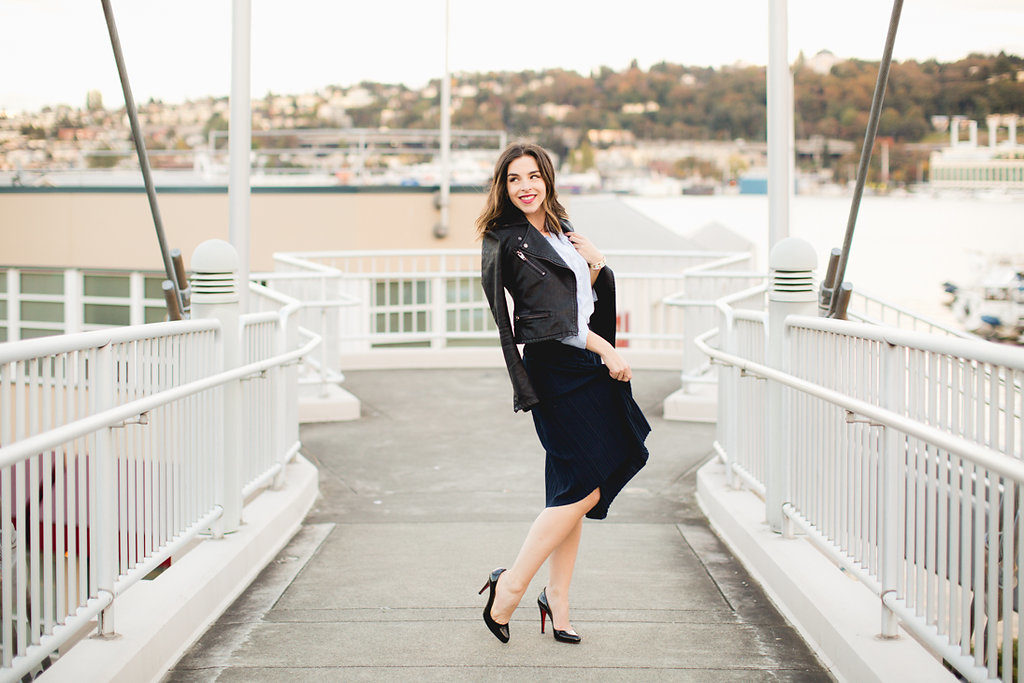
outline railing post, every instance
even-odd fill
[[[144,275],[138,271],[132,271],[129,276],[129,305],[130,325],[140,325],[145,323],[145,282]]]
[[[725,454],[725,462],[727,483],[731,489],[737,487],[732,462],[736,455],[736,442],[735,435],[737,427],[737,403],[739,390],[736,381],[739,371],[732,365],[720,369],[718,385],[718,417],[716,427],[718,440]],[[730,309],[719,311],[718,339],[720,348],[731,354],[736,355],[736,344],[733,326],[734,319]]]
[[[236,250],[227,242],[213,238],[197,246],[190,260],[193,272],[191,283],[192,297],[192,314],[195,319],[215,318],[221,322],[222,371],[233,369],[241,365],[240,308],[237,277],[239,262]],[[219,448],[214,449],[214,486],[217,502],[223,507],[223,514],[215,525],[214,535],[218,537],[224,533],[236,531],[240,527],[242,503],[241,458],[242,429],[241,380],[233,380],[222,387],[222,418],[218,426],[222,431],[219,440]]]
[[[698,308],[691,304],[684,304],[682,308],[683,318],[682,340],[683,344],[682,355],[682,370],[681,377],[683,391],[691,391],[689,379],[697,364],[695,360],[696,352],[694,340],[697,335],[705,331],[704,329],[698,329],[697,314]],[[692,301],[696,300],[691,277],[688,273],[684,273],[682,280],[682,291],[687,300]]]
[[[11,268],[6,271],[7,283],[7,337],[6,341],[16,341],[21,339],[21,318],[20,271],[15,268]]]
[[[83,331],[84,317],[83,292],[84,288],[82,271],[77,269],[65,269],[63,286],[64,294],[64,334],[77,333]]]
[[[788,372],[785,326],[786,318],[791,315],[811,315],[815,314],[817,297],[813,280],[813,270],[816,265],[816,256],[812,246],[803,239],[791,237],[782,240],[774,246],[770,254],[771,284],[769,292],[768,341],[766,358],[768,366]],[[785,406],[787,394],[782,385],[776,382],[769,382],[767,387],[768,451],[766,478],[766,515],[771,530],[778,533],[783,531],[783,505],[790,501],[791,455],[785,443],[791,417]]]
[[[445,276],[438,274],[431,279],[432,317],[432,332],[430,344],[432,348],[444,348],[447,344],[447,332]]]
[[[328,307],[321,304],[319,312],[319,332],[322,338],[320,346],[320,365],[319,372],[320,376],[319,395],[322,399],[328,397],[328,365],[330,338],[337,335],[329,335],[328,330]],[[322,275],[320,279],[320,300],[323,304],[328,299],[327,284],[327,275]]]
[[[883,439],[880,469],[880,508],[878,518],[882,527],[879,552],[881,594],[883,598],[890,592],[896,593],[899,569],[898,526],[901,519],[905,519],[905,512],[899,509],[898,489],[899,461],[903,453],[899,446],[899,433],[890,427],[883,427]],[[881,362],[884,407],[898,413],[902,413],[904,388],[903,383],[904,369],[900,348],[894,345],[888,344],[883,347]],[[881,638],[898,638],[898,622],[896,614],[883,603],[881,609]]]
[[[298,440],[298,363],[291,363],[285,366],[274,368],[280,381],[277,387],[275,413],[276,456],[281,458],[282,466],[280,473],[276,476],[272,485],[275,489],[283,487],[285,483],[284,455]],[[282,354],[296,347],[298,338],[297,331],[298,326],[294,311],[288,310],[282,318],[278,338],[279,347],[277,353]]]
[[[342,338],[347,340],[354,337],[356,341],[348,347],[353,351],[369,351],[372,347],[371,337],[377,332],[375,317],[372,312],[373,306],[374,280],[369,277],[349,282],[358,286],[359,295],[357,296],[359,303],[354,313],[349,313],[349,319],[354,321],[352,325],[350,334]]]
[[[325,326],[321,333],[326,353],[327,364],[325,368],[325,373],[330,373],[334,371],[340,371],[341,363],[341,348],[340,309],[336,306],[325,306]],[[336,270],[325,281],[325,302],[339,299],[341,295],[341,273]],[[294,337],[291,348],[295,348],[294,343],[298,338]]]
[[[95,485],[92,492],[96,501],[95,508],[96,516],[91,534],[95,536],[97,590],[114,596],[114,582],[117,574],[116,563],[118,544],[118,531],[115,504],[118,497],[117,474],[113,451],[112,427],[104,427],[95,433],[95,446],[92,456],[95,460]],[[112,347],[109,343],[97,349],[90,385],[93,402],[92,410],[96,413],[114,407],[114,373]],[[114,604],[113,600],[97,617],[97,635],[103,637],[115,636]]]

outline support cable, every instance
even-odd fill
[[[144,141],[137,113],[137,109],[130,85],[110,0],[101,0],[125,101],[133,138],[155,227],[167,278],[173,288],[173,295],[178,303],[177,309],[179,313],[183,309],[180,290],[178,285],[166,240]],[[174,314],[169,306],[169,312],[172,320]]]
[[[888,32],[876,82],[868,123],[860,158],[855,188],[843,244],[835,277],[835,291],[839,290],[843,283],[854,231],[869,164],[877,132],[882,105],[889,75],[893,48],[903,4],[903,0],[894,0]],[[828,317],[835,317],[840,298],[833,292],[829,306]]]

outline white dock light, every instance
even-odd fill
[[[769,293],[768,334],[766,357],[769,365],[784,372],[789,370],[787,361],[786,318],[792,315],[814,315],[817,308],[817,297],[813,277],[817,259],[814,248],[805,240],[793,236],[779,241],[770,252],[771,285]],[[772,531],[789,534],[782,506],[789,500],[789,485],[792,467],[786,426],[792,416],[788,414],[783,386],[777,382],[768,382],[766,399],[768,411],[767,438],[767,467],[765,475],[766,493],[766,517]]]
[[[239,268],[239,259],[237,251],[230,243],[220,239],[210,239],[197,246],[192,255],[190,262],[192,272],[191,285],[193,304],[235,303],[239,301],[239,294],[237,290],[237,275]]]
[[[241,304],[237,285],[240,260],[235,247],[222,239],[210,239],[198,245],[191,256],[192,315],[194,320],[219,320],[220,358],[213,359],[215,371],[230,370],[242,365],[240,325]],[[223,507],[223,514],[212,528],[215,538],[239,530],[242,513],[242,456],[241,452],[243,416],[240,379],[224,385],[220,393],[221,406],[219,412],[223,435],[213,453],[215,502]]]
[[[805,240],[795,237],[788,237],[778,242],[771,250],[769,260],[771,272],[771,286],[769,297],[770,301],[789,302],[801,302],[816,301],[817,297],[813,277],[813,272],[817,264],[816,254],[812,246]]]

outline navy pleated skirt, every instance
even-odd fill
[[[627,483],[646,463],[649,454],[644,442],[650,431],[650,426],[632,396],[630,384],[612,378],[596,353],[554,341],[525,344],[524,365],[540,400],[531,410],[538,436],[546,452],[546,507],[575,503],[585,498],[595,489],[600,488],[600,501],[586,516],[595,519],[604,519],[612,501]]]

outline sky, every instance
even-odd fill
[[[554,0],[526,2],[491,2],[487,0],[451,0],[451,71],[521,70],[560,67],[586,74],[603,65],[622,70],[635,58],[644,69],[662,60],[694,66],[718,66],[739,62],[766,64],[768,51],[768,0],[737,0],[715,3],[704,0]],[[420,86],[443,73],[444,0],[252,0],[251,94],[310,92],[331,84],[350,85],[366,80]],[[95,0],[0,0],[0,111],[14,113],[62,103],[83,107],[88,90],[99,90],[108,109],[124,104],[100,3]],[[229,94],[232,3],[228,0],[111,0],[136,101],[158,98],[168,103]],[[1024,0],[905,0],[894,58],[956,60],[972,52],[1024,54]],[[840,56],[876,60],[881,56],[892,6],[891,0],[788,0],[790,58],[827,49]]]

